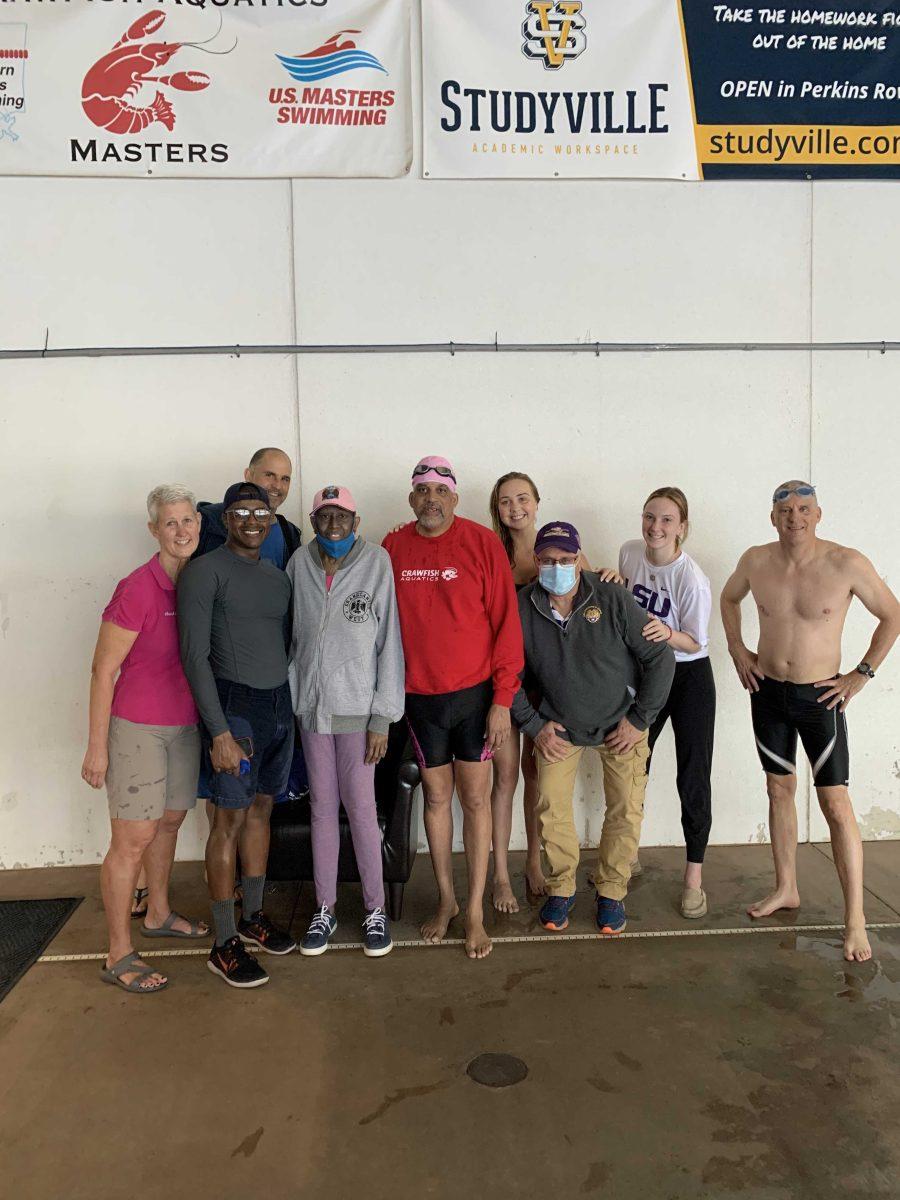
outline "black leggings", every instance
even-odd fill
[[[674,679],[666,703],[649,729],[649,747],[651,752],[667,721],[671,718],[675,742],[677,770],[676,781],[681,804],[683,829],[688,862],[702,863],[711,830],[711,770],[714,734],[716,698],[714,680],[709,657],[676,663]]]

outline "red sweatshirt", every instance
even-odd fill
[[[499,538],[490,530],[470,520],[456,517],[448,531],[437,537],[425,537],[418,532],[414,522],[385,537],[383,544],[392,559],[406,667],[406,691],[417,694],[434,695],[460,690],[492,678],[495,704],[509,707],[519,687],[519,673],[523,666],[523,639],[511,569]]]

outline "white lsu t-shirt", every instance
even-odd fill
[[[693,654],[672,648],[676,661],[683,662],[708,657],[708,632],[712,603],[710,582],[695,561],[682,550],[673,562],[664,566],[656,566],[647,559],[643,539],[626,542],[620,549],[618,570],[639,605],[675,631],[685,632],[699,644],[700,650]]]

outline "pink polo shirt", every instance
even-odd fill
[[[181,664],[176,616],[176,592],[175,585],[160,564],[158,554],[119,582],[109,603],[102,614],[102,620],[139,634],[123,663],[115,687],[111,711],[113,715],[138,724],[174,726],[194,724],[198,721],[198,713]]]

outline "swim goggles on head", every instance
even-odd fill
[[[413,470],[412,474],[413,478],[434,472],[433,473],[443,477],[448,477],[455,483],[457,482],[452,470],[448,467],[440,465],[433,465],[425,463],[419,463]]]
[[[773,496],[773,503],[781,502],[787,499],[791,494],[795,494],[801,497],[816,496],[816,488],[812,485],[802,485],[792,488],[783,488],[776,491]]]

